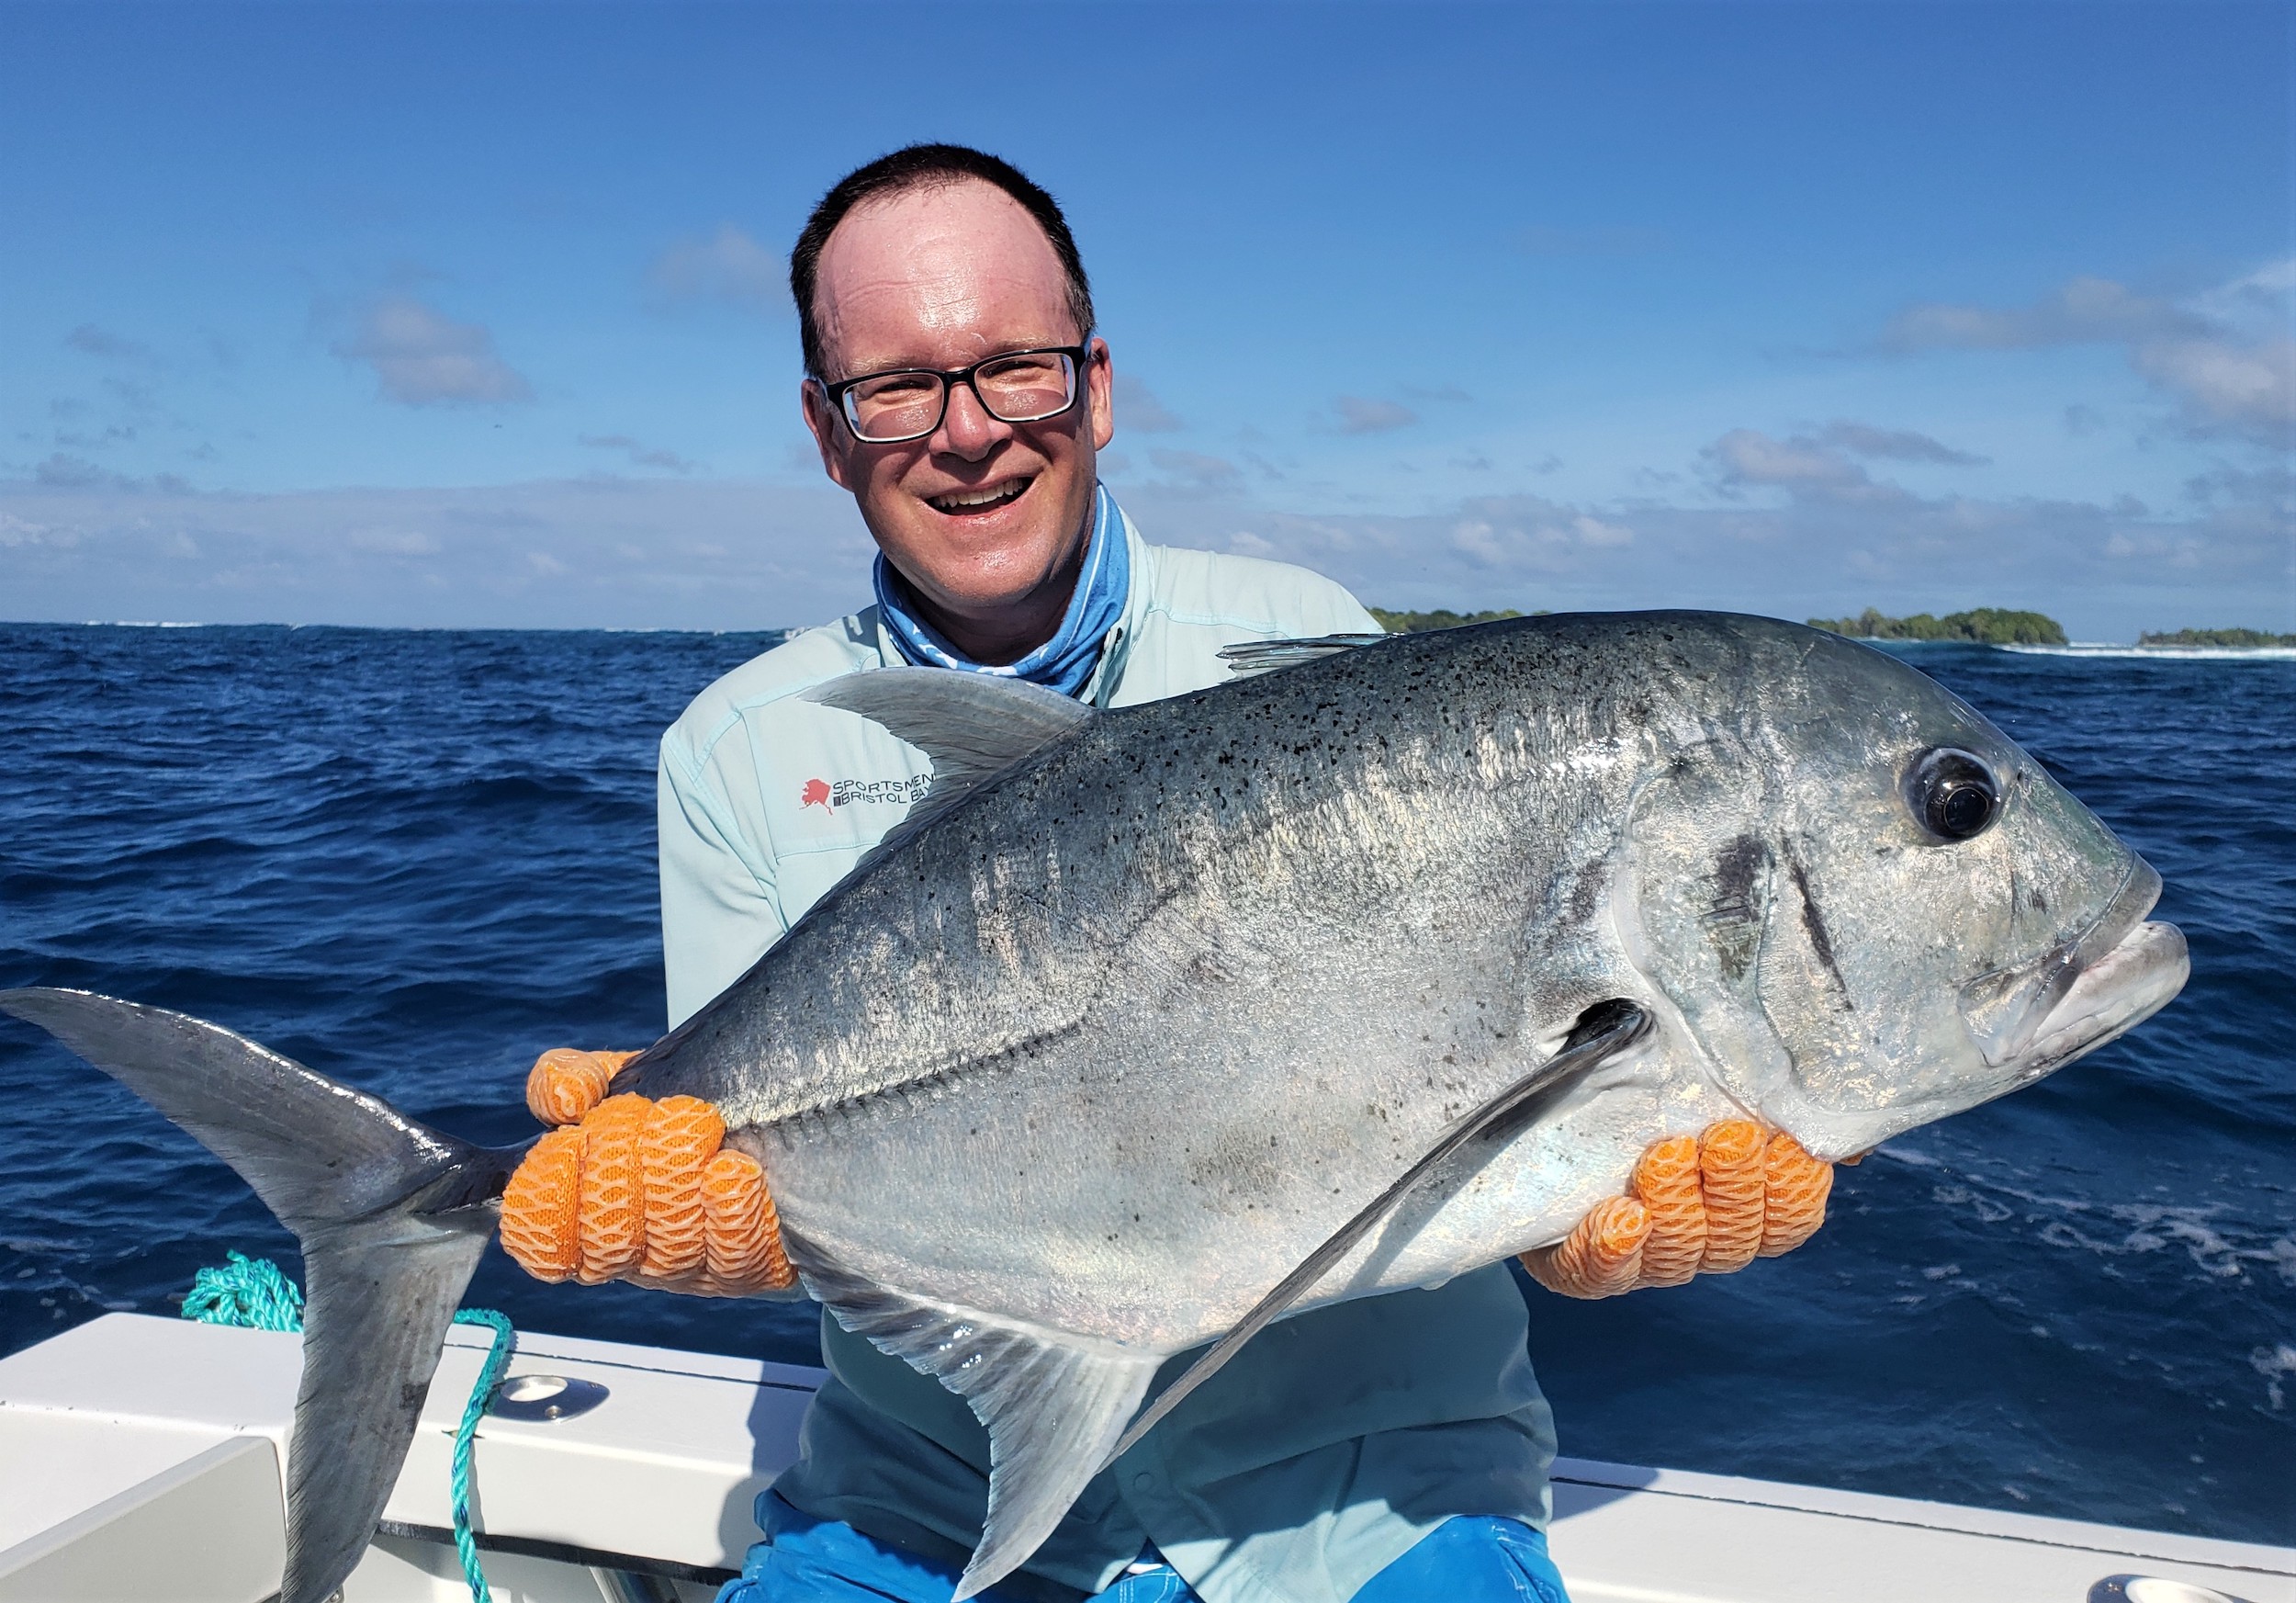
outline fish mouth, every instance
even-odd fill
[[[2113,1039],[2152,1016],[2179,993],[2190,973],[2187,939],[2177,926],[2151,920],[2136,924],[2116,944],[2085,967],[2041,1023],[2020,1067],[2024,1080],[2036,1079]]]
[[[1964,988],[1960,1003],[1964,1021],[1989,1066],[2016,1067],[2020,1085],[2038,1078],[2140,1023],[2177,996],[2189,975],[2186,938],[2174,925],[2144,920],[2161,895],[2162,878],[2144,859],[2132,854],[2129,870],[2114,897],[2088,929],[2060,943],[2034,963],[1981,976]]]

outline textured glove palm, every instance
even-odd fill
[[[1606,1200],[1590,1210],[1563,1242],[1520,1255],[1527,1272],[1552,1292],[1581,1298],[1604,1298],[1645,1287],[1682,1284],[1699,1273],[1735,1272],[1758,1257],[1776,1257],[1801,1245],[1822,1225],[1832,1181],[1832,1166],[1813,1158],[1788,1135],[1769,1135],[1750,1120],[1716,1123],[1699,1136],[1678,1136],[1650,1146],[1637,1164],[1626,1196]]]
[[[511,1257],[538,1279],[596,1283],[616,1279],[693,1294],[737,1296],[786,1289],[794,1283],[761,1166],[747,1153],[723,1147],[724,1121],[709,1103],[692,1097],[605,1096],[613,1073],[635,1054],[558,1050],[543,1054],[528,1077],[527,1104],[539,1120],[557,1126],[536,1142],[504,1191],[501,1237]]]

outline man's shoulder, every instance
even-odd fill
[[[786,640],[724,674],[698,694],[664,735],[665,749],[677,749],[696,765],[706,762],[715,746],[730,732],[775,713],[805,690],[839,675],[882,665],[872,609],[793,634]]]
[[[1357,599],[1337,581],[1297,565],[1260,558],[1174,547],[1145,546],[1153,572],[1147,610],[1176,626],[1279,636],[1311,635],[1376,628]]]

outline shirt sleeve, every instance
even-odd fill
[[[670,739],[664,739],[658,773],[658,826],[665,969],[670,1028],[683,1022],[748,969],[787,931],[771,852],[740,835],[731,809],[705,770],[691,772]]]
[[[1327,632],[1335,634],[1351,633],[1380,634],[1385,632],[1384,626],[1348,591],[1335,582],[1331,582],[1329,602],[1333,621]]]

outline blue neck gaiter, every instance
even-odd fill
[[[1129,594],[1129,553],[1122,516],[1106,486],[1096,485],[1094,523],[1075,587],[1058,629],[1049,640],[1008,665],[985,665],[971,660],[914,611],[907,586],[880,553],[872,568],[875,596],[880,612],[900,652],[909,664],[1023,679],[1074,697],[1081,693],[1096,667],[1106,638],[1121,617]]]

